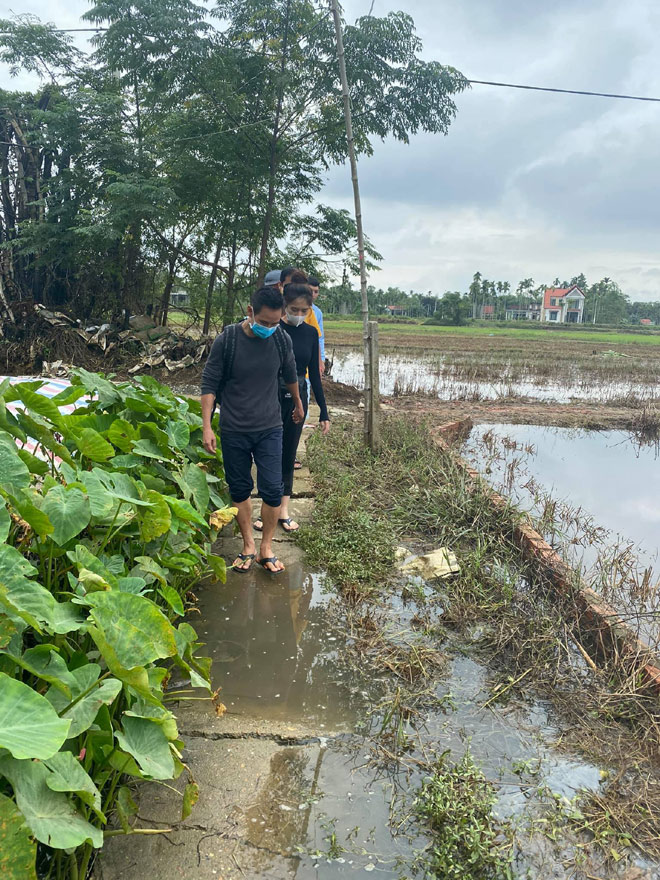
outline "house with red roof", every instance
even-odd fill
[[[577,285],[566,288],[547,288],[544,293],[542,321],[552,323],[583,323],[585,295]]]

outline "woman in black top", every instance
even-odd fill
[[[306,284],[290,283],[284,286],[284,314],[280,325],[291,336],[301,397],[306,417],[308,405],[306,376],[308,372],[315,399],[320,409],[319,425],[324,435],[328,433],[330,425],[320,374],[319,341],[317,329],[305,322],[313,301],[311,290]],[[295,460],[304,422],[296,424],[293,420],[294,401],[283,385],[280,392],[283,426],[283,450],[282,467],[284,488],[278,522],[286,532],[298,531],[299,524],[291,519],[288,508],[293,486]],[[255,526],[259,531],[262,527],[262,520],[256,520]]]

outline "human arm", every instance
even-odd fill
[[[201,404],[203,426],[203,445],[206,451],[214,455],[217,447],[217,441],[215,433],[211,425],[211,421],[216,399],[214,394],[207,393],[202,395],[200,400]]]
[[[294,402],[294,409],[292,417],[294,422],[298,424],[304,420],[305,416],[304,410],[300,394],[297,377],[295,383],[286,383],[286,388],[291,395]]]
[[[284,336],[286,346],[284,360],[282,366],[282,379],[294,402],[293,421],[297,424],[304,420],[304,411],[300,395],[295,357],[293,352],[293,348],[290,336],[285,331]]]
[[[317,337],[312,344],[312,349],[309,366],[309,377],[315,399],[320,409],[320,414],[319,421],[322,425],[327,422],[327,427],[322,428],[325,434],[329,428],[329,417],[322,384],[321,379],[319,351],[319,341]]]
[[[216,436],[211,426],[211,421],[218,391],[221,386],[223,378],[224,350],[224,338],[221,334],[215,339],[203,371],[201,385],[201,403],[203,426],[203,445],[207,452],[215,455],[217,444]]]

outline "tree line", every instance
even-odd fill
[[[334,263],[353,273],[357,263],[354,223],[348,212],[315,202],[327,167],[345,160],[346,142],[333,28],[328,9],[307,0],[216,0],[211,7],[187,0],[97,0],[83,17],[85,26],[98,26],[92,53],[83,53],[56,27],[24,14],[0,21],[0,58],[14,73],[36,75],[40,86],[30,91],[0,91],[0,318],[11,323],[16,302],[32,301],[70,309],[79,317],[125,321],[130,313],[149,310],[166,322],[173,288],[181,279],[201,295],[206,330],[212,314],[229,321],[243,306],[249,289],[272,267],[291,263],[321,273]],[[468,86],[464,77],[454,68],[420,58],[422,46],[411,17],[401,11],[380,17],[369,14],[345,25],[345,44],[357,154],[371,154],[375,138],[393,137],[404,142],[418,130],[446,134],[457,110],[452,97]],[[380,255],[369,245],[369,260]]]
[[[505,321],[507,309],[521,309],[532,304],[542,304],[544,291],[547,287],[566,288],[577,285],[585,295],[584,322],[610,325],[623,324],[639,324],[643,318],[660,325],[660,301],[652,302],[631,301],[616,282],[607,277],[590,284],[583,273],[568,279],[555,278],[552,282],[537,284],[532,277],[523,278],[514,288],[508,281],[490,281],[477,271],[466,291],[447,291],[442,295],[431,292],[421,293],[390,286],[386,289],[369,286],[370,309],[376,314],[385,314],[389,306],[401,307],[407,317],[431,319],[443,323],[460,325],[471,319],[480,319],[484,316],[483,306],[489,306],[488,319]],[[345,276],[342,283],[324,290],[324,309],[332,314],[356,314],[360,307],[359,291],[354,290]]]

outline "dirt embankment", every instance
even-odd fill
[[[407,411],[420,415],[427,415],[440,422],[466,418],[470,418],[477,423],[497,423],[530,424],[574,428],[585,428],[599,430],[620,428],[635,431],[648,431],[650,418],[647,412],[638,408],[584,402],[563,404],[522,398],[479,401],[444,401],[413,397],[387,398],[383,400],[383,405],[398,412]]]

